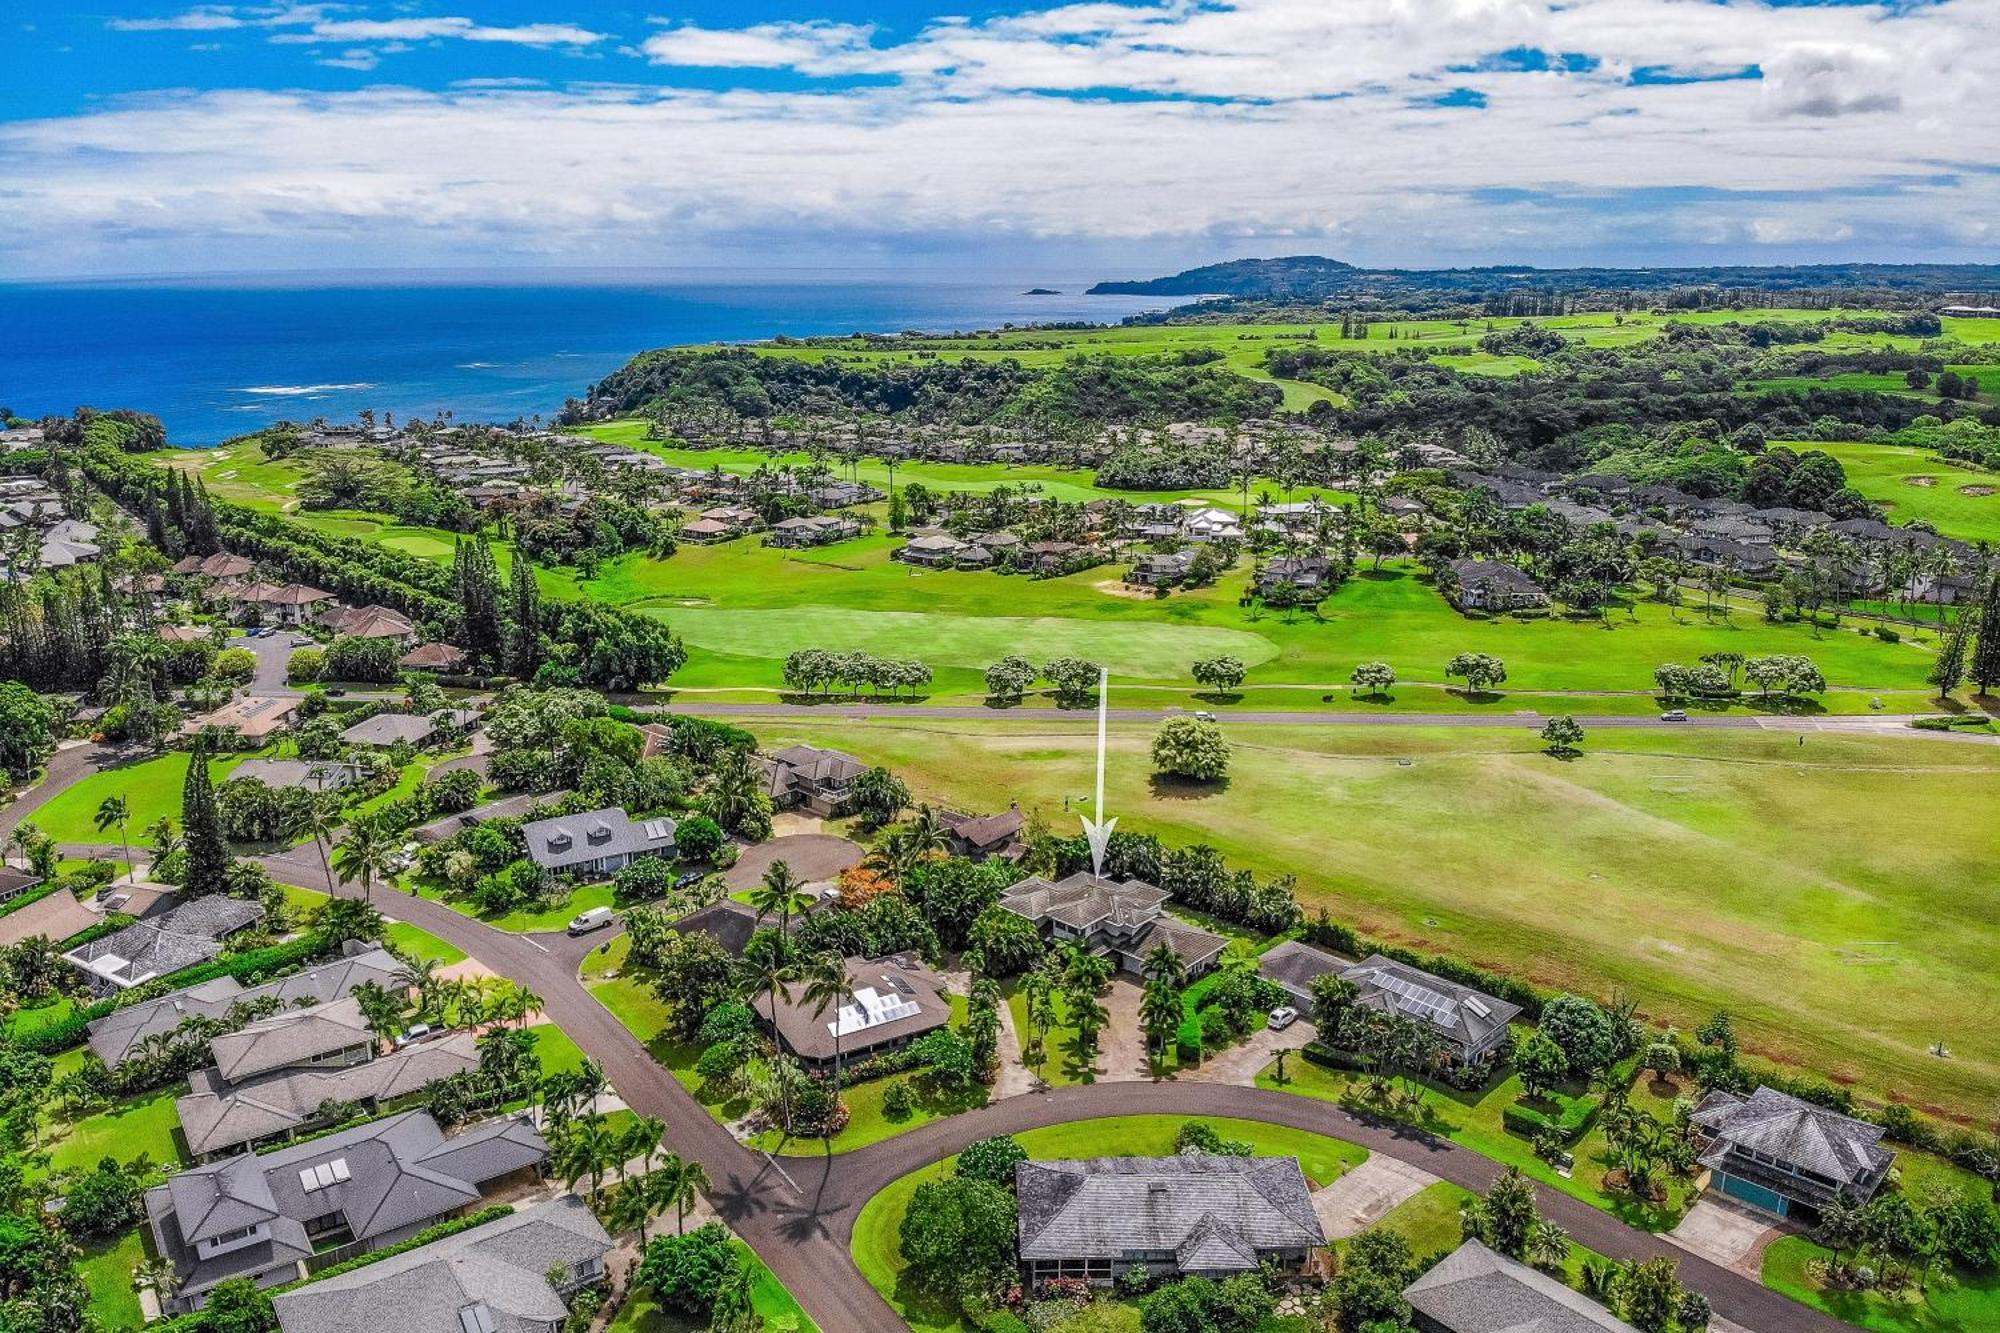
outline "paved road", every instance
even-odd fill
[[[991,708],[975,705],[940,705],[851,702],[807,705],[709,702],[677,699],[670,706],[673,712],[718,717],[783,718],[822,718],[835,721],[938,719],[1074,723],[1080,726],[1094,725],[1095,710],[1046,707]],[[1857,733],[2000,744],[2000,736],[1918,730],[1907,725],[1917,714],[1828,715],[1799,717],[1768,715],[1693,715],[1686,722],[1666,723],[1649,714],[1600,715],[1576,714],[1575,719],[1586,728]],[[1287,726],[1437,727],[1475,729],[1522,729],[1538,731],[1551,715],[1529,709],[1503,713],[1407,713],[1295,710],[1246,710],[1233,707],[1220,717],[1225,722]],[[1191,711],[1180,707],[1146,708],[1112,707],[1107,712],[1113,721],[1150,723]]]
[[[1246,1118],[1329,1134],[1408,1162],[1469,1189],[1484,1190],[1502,1168],[1472,1151],[1394,1124],[1361,1119],[1327,1102],[1249,1087],[1200,1083],[1115,1083],[1024,1095],[928,1125],[851,1154],[786,1156],[774,1163],[740,1143],[712,1117],[578,981],[577,967],[608,936],[521,935],[498,931],[438,903],[398,893],[378,893],[375,900],[388,914],[436,934],[543,997],[545,1014],[600,1063],[619,1096],[640,1113],[664,1119],[669,1150],[702,1162],[713,1181],[712,1201],[718,1213],[752,1245],[822,1327],[831,1330],[896,1330],[904,1325],[855,1268],[848,1249],[856,1216],[870,1198],[891,1181],[942,1159],[977,1138],[1100,1116],[1149,1113]],[[1622,1259],[1675,1258],[1687,1283],[1709,1295],[1718,1314],[1761,1333],[1832,1333],[1843,1325],[1564,1194],[1543,1190],[1542,1208],[1588,1248]],[[352,888],[328,884],[310,847],[263,859],[280,881],[353,896]]]
[[[60,749],[50,758],[41,781],[0,811],[0,840],[4,838],[23,822],[31,822],[32,815],[69,787],[128,756],[121,748],[86,742]]]

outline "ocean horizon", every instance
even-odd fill
[[[662,346],[870,332],[967,332],[1013,324],[1086,321],[1106,324],[1185,299],[1081,295],[1092,277],[1015,274],[971,278],[908,272],[771,270],[745,274],[686,271],[573,270],[514,273],[358,270],[0,283],[0,405],[26,418],[69,413],[79,406],[132,408],[160,415],[175,446],[211,445],[282,420],[348,420],[364,409],[423,419],[449,411],[459,422],[547,418],[638,352]],[[1030,287],[1052,288],[1057,295],[1027,296]]]

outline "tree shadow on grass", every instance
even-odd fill
[[[1152,793],[1156,799],[1178,801],[1202,800],[1225,793],[1230,785],[1227,777],[1218,780],[1202,781],[1164,773],[1153,773],[1149,780]]]
[[[1193,697],[1204,702],[1224,706],[1242,702],[1246,696],[1240,691],[1195,691]]]

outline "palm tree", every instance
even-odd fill
[[[172,1261],[164,1258],[143,1259],[134,1269],[135,1284],[152,1287],[163,1310],[171,1300],[180,1283],[179,1275]]]
[[[775,860],[767,869],[760,883],[751,890],[750,905],[756,909],[758,922],[774,912],[778,917],[781,937],[787,935],[790,916],[795,913],[803,913],[811,906],[813,899],[796,878],[786,860]]]
[[[651,1173],[662,1150],[665,1125],[663,1119],[643,1117],[630,1124],[621,1136],[621,1161],[628,1162],[638,1160],[641,1164],[638,1174],[642,1176]]]
[[[780,997],[789,1004],[792,998],[788,986],[797,976],[795,966],[778,951],[770,951],[754,963],[750,979],[754,988],[768,991],[771,1029],[776,1043],[778,1031],[777,1014]],[[778,1081],[783,1117],[783,1130],[789,1134],[790,1120],[789,1080],[780,1077]],[[774,1055],[774,1061],[783,1057],[780,1052]],[[784,865],[779,861],[773,868]]]
[[[119,830],[122,849],[127,868],[128,883],[132,881],[134,874],[127,831],[130,815],[129,804],[124,794],[118,794],[105,797],[96,811],[94,825],[100,833],[114,826]]]
[[[380,1037],[386,1037],[400,1027],[405,1005],[402,997],[391,993],[372,983],[365,983],[355,988],[353,995],[371,1032]]]
[[[842,1028],[839,1020],[840,1010],[854,999],[854,986],[843,958],[836,952],[828,951],[811,956],[801,967],[802,1000],[811,1007],[815,1017],[822,1017],[830,1007],[835,1011],[835,1020],[832,1025],[834,1041],[833,1101],[838,1107],[841,1087],[841,1048]],[[829,1117],[826,1145],[830,1155],[830,1127],[835,1117]]]
[[[1034,1045],[1038,1057],[1036,1064],[1038,1075],[1046,1059],[1046,1045],[1047,1035],[1055,1020],[1054,994],[1055,990],[1055,978],[1045,965],[1028,972],[1024,982],[1027,1015],[1034,1032]]]
[[[407,991],[412,990],[417,991],[419,1008],[426,1007],[429,996],[442,980],[439,975],[440,964],[436,958],[412,958],[403,960],[393,980]]]
[[[578,1180],[587,1176],[591,1182],[590,1197],[593,1205],[599,1200],[604,1173],[618,1162],[620,1136],[608,1130],[605,1114],[593,1110],[571,1122],[554,1147],[552,1164],[563,1177],[567,1186],[573,1190]]]
[[[696,1202],[700,1192],[709,1186],[710,1180],[703,1166],[697,1161],[684,1159],[676,1155],[669,1155],[663,1162],[661,1169],[649,1176],[649,1182],[656,1181],[657,1197],[661,1205],[675,1209],[677,1234],[685,1234],[685,1218]]]
[[[378,876],[386,877],[392,874],[391,862],[395,849],[394,839],[385,826],[372,816],[358,817],[349,824],[346,835],[337,846],[333,858],[333,869],[342,885],[360,880],[365,901],[372,902],[372,884]]]
[[[333,874],[329,861],[328,849],[343,824],[340,799],[337,793],[316,793],[312,800],[301,802],[293,814],[286,832],[292,841],[308,837],[312,840],[321,860],[323,873],[329,886],[333,883]]]
[[[1144,984],[1139,1012],[1141,1025],[1148,1039],[1154,1061],[1163,1061],[1167,1040],[1177,1029],[1184,1016],[1183,1002],[1180,992],[1165,980],[1153,980]]]
[[[1554,1270],[1565,1264],[1571,1252],[1571,1244],[1567,1231],[1553,1220],[1541,1219],[1534,1224],[1527,1241],[1527,1251],[1530,1261],[1540,1267]]]
[[[727,831],[734,832],[742,826],[744,819],[756,810],[762,791],[762,776],[748,754],[740,749],[725,749],[717,759],[705,796],[706,813]]]

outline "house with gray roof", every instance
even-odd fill
[[[1185,1154],[1166,1158],[1123,1157],[1021,1162],[1016,1165],[1019,1255],[1024,1281],[1031,1287],[1059,1277],[1108,1285],[1130,1268],[1143,1265],[1150,1277],[1195,1276],[1218,1278],[1258,1270],[1268,1263],[1281,1270],[1296,1270],[1325,1237],[1297,1158]]]
[[[758,759],[766,775],[766,792],[776,809],[801,807],[824,818],[844,815],[852,800],[852,785],[868,768],[856,758],[844,752],[805,745],[791,745]]]
[[[386,747],[400,742],[419,746],[437,736],[441,726],[461,731],[468,729],[478,720],[477,710],[441,710],[435,714],[427,715],[396,713],[379,713],[345,729],[339,737],[345,744]]]
[[[1879,1189],[1896,1155],[1880,1145],[1884,1129],[1762,1085],[1748,1097],[1724,1091],[1711,1092],[1689,1118],[1700,1150],[1699,1163],[1710,1172],[1708,1185],[1729,1198],[1779,1216],[1790,1216],[1799,1208],[1815,1212],[1843,1196],[1856,1205],[1866,1203]]]
[[[1345,971],[1351,964],[1329,952],[1298,940],[1287,940],[1266,951],[1259,958],[1259,975],[1285,992],[1291,1005],[1309,1017],[1313,1012],[1312,985],[1321,976]]]
[[[253,758],[241,762],[228,776],[229,781],[257,780],[274,789],[302,788],[314,791],[340,791],[359,781],[362,770],[358,764],[343,761]]]
[[[1423,1333],[1637,1333],[1631,1327],[1589,1297],[1548,1274],[1498,1254],[1477,1240],[1468,1240],[1407,1287],[1402,1295],[1412,1308],[1414,1326]]]
[[[362,984],[373,984],[392,991],[400,989],[403,963],[378,945],[349,943],[350,952],[337,960],[247,989],[233,977],[221,977],[143,1003],[120,1007],[89,1025],[88,1045],[109,1068],[124,1062],[149,1036],[172,1032],[190,1018],[223,1019],[234,1006],[273,998],[288,1008],[322,1004],[345,997]]]
[[[607,807],[575,815],[537,820],[522,826],[528,856],[543,869],[556,874],[608,875],[645,856],[673,854],[677,823],[666,816],[637,822],[618,807]]]
[[[785,1049],[809,1068],[831,1067],[837,1055],[842,1062],[900,1047],[950,1023],[950,1006],[942,977],[913,955],[894,955],[876,959],[848,958],[843,962],[853,994],[835,1010],[817,1011],[797,989],[778,997],[775,1011],[777,1036]],[[768,1028],[772,1011],[771,995],[765,990],[749,1005],[759,1022]]]
[[[66,961],[84,973],[94,994],[112,994],[220,957],[224,939],[261,921],[262,910],[253,903],[216,894],[191,901],[107,935],[62,955]]]
[[[1515,611],[1548,606],[1550,598],[1538,583],[1522,569],[1504,562],[1461,559],[1448,566],[1450,578],[1445,581],[1451,602],[1461,611]]]
[[[1036,923],[1050,940],[1080,942],[1088,949],[1114,956],[1122,972],[1141,973],[1145,956],[1163,943],[1181,959],[1190,977],[1201,976],[1219,963],[1228,941],[1181,920],[1163,910],[1170,894],[1141,880],[1115,881],[1080,871],[1056,883],[1035,876],[1015,884],[1003,894],[998,906]]]
[[[935,533],[916,537],[894,552],[894,558],[913,565],[940,567],[947,567],[953,564],[958,555],[967,544],[945,533]]]
[[[145,1194],[146,1219],[158,1254],[172,1264],[178,1281],[165,1313],[182,1313],[201,1308],[215,1284],[237,1276],[268,1288],[302,1277],[308,1270],[396,1244],[442,1220],[479,1206],[488,1191],[539,1171],[547,1161],[548,1147],[525,1115],[485,1122],[448,1139],[428,1112],[412,1111],[266,1154],[244,1154],[181,1171]]]
[[[1519,1006],[1375,953],[1341,974],[1358,989],[1355,1002],[1400,1017],[1427,1022],[1444,1040],[1446,1061],[1457,1065],[1474,1064],[1494,1053],[1506,1039],[1509,1023],[1523,1011]]]
[[[216,1067],[198,1070],[189,1077],[190,1092],[176,1100],[175,1107],[190,1154],[200,1161],[272,1146],[351,1114],[354,1108],[372,1112],[421,1092],[434,1082],[479,1068],[476,1036],[461,1030],[381,1055],[364,1027],[357,1033],[344,1022],[320,1017],[308,1023],[286,1024],[295,1015],[277,1015],[253,1041],[230,1045],[227,1053],[236,1067],[268,1066],[235,1082]]]
[[[380,1333],[391,1328],[406,1333],[557,1333],[568,1315],[568,1299],[579,1289],[602,1281],[613,1242],[581,1197],[567,1194],[356,1270],[317,1281],[277,1296],[274,1303],[281,1333]]]
[[[411,839],[423,845],[446,841],[463,830],[496,820],[521,818],[537,811],[558,805],[570,793],[566,789],[545,793],[521,793],[461,812],[447,815],[419,827],[410,834]]]
[[[945,830],[947,845],[953,854],[979,860],[995,857],[1010,861],[1017,860],[1027,852],[1024,836],[1026,817],[1015,802],[1007,811],[989,815],[972,815],[947,810],[939,813]]]

